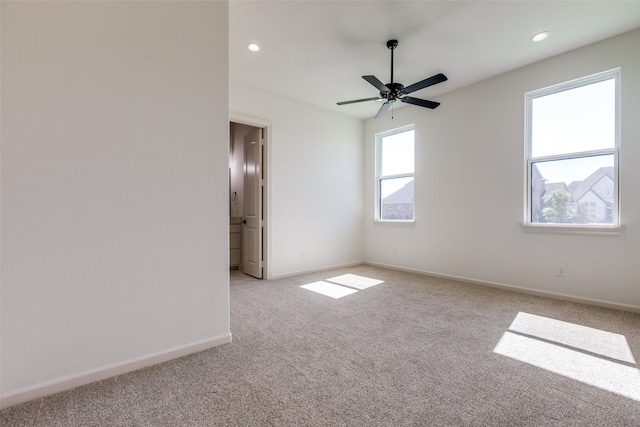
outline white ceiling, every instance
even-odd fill
[[[384,83],[390,82],[390,52],[385,45],[387,40],[396,39],[400,42],[394,53],[394,80],[406,86],[441,72],[447,75],[448,81],[411,94],[416,97],[430,99],[447,92],[567,51],[599,41],[640,27],[640,1],[326,1],[251,1],[231,0],[230,5],[230,38],[229,42],[230,78],[358,118],[371,118],[377,113],[380,103],[374,101],[337,107],[336,102],[378,96],[378,91],[360,76],[373,74]],[[543,29],[552,33],[547,40],[535,43],[530,40],[531,36]],[[246,48],[247,42],[256,42],[262,47],[259,52],[251,52]]]

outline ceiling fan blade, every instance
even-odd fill
[[[378,112],[375,117],[377,119],[385,115],[388,111],[391,105],[389,102],[385,102],[380,108]]]
[[[379,79],[372,75],[361,76],[364,79],[379,90],[381,92],[388,92],[391,90],[383,84]]]
[[[337,103],[337,105],[344,105],[349,104],[362,102],[369,101],[377,101],[382,99],[384,98],[376,97],[370,97],[372,98],[356,99],[358,100],[342,101]]]
[[[433,76],[404,88],[404,94],[408,94],[421,89],[443,82],[447,80],[447,78],[444,74],[440,73]]]
[[[405,97],[400,100],[403,102],[428,108],[433,109],[434,109],[440,105],[440,104],[441,103],[437,102],[411,97]]]

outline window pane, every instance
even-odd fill
[[[380,211],[380,219],[397,220],[413,220],[414,192],[414,181],[413,177],[404,177],[402,178],[380,179],[380,198],[381,202]]]
[[[613,224],[613,208],[615,200],[614,169],[614,158],[613,154],[572,159],[541,162],[533,162],[531,168],[531,222],[536,223],[595,224]]]
[[[532,157],[537,157],[574,152],[582,152],[615,147],[615,78],[532,99]]]
[[[383,137],[381,141],[381,176],[385,176],[410,173],[414,173],[414,130],[403,132]]]

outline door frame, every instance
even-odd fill
[[[271,258],[272,248],[270,236],[271,236],[271,182],[271,151],[270,147],[271,135],[271,122],[268,120],[247,115],[235,112],[230,112],[230,117],[228,121],[263,129],[263,138],[264,140],[262,166],[262,174],[264,182],[263,191],[263,209],[262,213],[263,227],[263,279],[271,279]]]

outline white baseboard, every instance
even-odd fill
[[[374,266],[401,271],[409,272],[423,275],[430,276],[462,282],[514,291],[539,296],[573,302],[636,313],[640,313],[640,307],[605,301],[574,296],[570,295],[546,291],[542,291],[523,287],[494,282],[478,280],[465,277],[438,273],[422,270],[402,267],[381,263],[364,261],[364,264]]]
[[[299,275],[302,274],[311,273],[341,268],[351,267],[365,264],[363,261],[354,261],[352,262],[320,267],[293,271],[270,275],[272,276],[267,279],[272,280]]]
[[[0,399],[0,409],[74,388],[154,365],[201,351],[224,344],[230,343],[232,339],[231,333],[168,349],[116,363],[81,372],[63,377],[29,386],[4,394]]]

